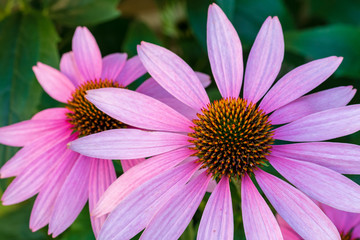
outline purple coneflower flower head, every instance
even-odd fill
[[[135,80],[147,72],[137,55],[127,60],[127,54],[114,53],[102,58],[99,48],[94,38],[87,28],[78,26],[73,39],[73,51],[63,55],[60,64],[60,71],[39,62],[33,69],[38,80],[45,91],[54,99],[65,104],[65,108],[52,108],[37,113],[32,119],[0,128],[0,143],[12,146],[23,147],[0,169],[1,178],[16,177],[3,194],[2,199],[4,205],[8,205],[18,203],[38,194],[30,218],[30,228],[35,231],[49,224],[49,233],[55,237],[69,227],[89,200],[90,211],[94,208],[95,204],[108,186],[117,178],[112,161],[97,158],[87,157],[68,149],[67,144],[71,141],[80,137],[110,129],[127,128],[126,124],[105,114],[99,110],[85,98],[85,92],[90,89],[95,89],[105,87],[124,89]],[[137,90],[158,98],[165,97],[169,105],[176,104],[176,100],[168,95],[154,80],[148,79]],[[105,219],[104,215],[102,218],[91,217],[92,226],[96,237]],[[143,160],[141,158],[122,162],[124,171]],[[209,79],[207,75],[198,73],[205,86],[209,84]],[[186,111],[187,106],[182,106],[182,111]]]
[[[108,115],[131,126],[149,130],[127,129],[110,130],[85,137],[72,142],[71,149],[93,157],[126,159],[151,157],[131,169],[115,181],[103,195],[93,213],[96,217],[111,212],[100,233],[99,239],[128,239],[144,229],[141,239],[177,239],[187,226],[199,205],[210,183],[215,180],[217,184],[208,201],[201,219],[197,239],[233,239],[233,213],[229,182],[241,185],[243,223],[247,239],[282,239],[281,231],[273,213],[253,183],[254,178],[274,208],[299,235],[306,239],[341,239],[340,235],[332,222],[309,197],[341,210],[360,213],[360,187],[341,174],[360,173],[360,146],[349,144],[323,141],[354,133],[360,129],[360,105],[346,106],[355,94],[352,86],[335,88],[303,96],[330,77],[342,61],[342,57],[330,57],[310,62],[293,70],[281,78],[272,86],[280,70],[284,52],[283,30],[277,17],[266,19],[257,36],[249,56],[243,81],[243,64],[241,43],[236,31],[220,8],[213,3],[209,8],[207,27],[207,45],[212,72],[223,99],[211,102],[193,70],[175,54],[159,46],[143,42],[138,48],[139,57],[150,74],[166,91],[196,112],[196,117],[189,118],[151,97],[124,89],[104,89],[88,91],[87,98]],[[263,165],[271,165],[294,186],[262,170]],[[275,140],[301,143],[274,145]],[[243,82],[243,96],[239,96]]]
[[[331,220],[335,225],[339,232],[342,240],[353,240],[360,239],[360,214],[345,212],[328,206],[324,204],[318,203],[319,206],[323,211]],[[302,240],[303,238],[296,233],[278,214],[277,216],[277,220],[280,226],[281,231],[284,239],[289,240]]]

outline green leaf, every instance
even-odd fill
[[[293,20],[290,15],[282,0],[232,0],[228,1],[224,0],[217,0],[219,5],[227,15],[236,29],[245,48],[249,48],[252,44],[261,26],[268,16],[278,16],[282,24],[283,29],[292,29],[294,25]],[[190,25],[195,35],[205,50],[206,48],[206,29],[207,11],[211,0],[199,0],[197,1],[187,0],[187,8]]]
[[[338,56],[343,56],[344,58],[343,62],[335,73],[336,76],[342,76],[358,78],[360,74],[360,30],[359,28],[347,25],[329,25],[331,26],[319,27],[302,31],[296,31],[286,32],[285,37],[285,46],[287,51],[291,51],[295,53],[300,54],[308,58],[315,59],[331,56],[333,55]]]
[[[43,92],[33,73],[32,68],[38,60],[51,65],[58,65],[59,58],[56,46],[59,39],[52,22],[48,18],[38,14],[29,14],[25,15],[19,14],[8,16],[0,24],[0,74],[1,78],[0,85],[0,104],[1,108],[0,117],[0,126],[8,125],[17,122],[28,119],[36,112],[41,96]],[[0,167],[14,154],[17,149],[0,145]]]
[[[117,17],[120,13],[117,9],[117,5],[120,0],[104,0],[100,1],[96,0],[58,0],[53,2],[49,9],[49,13],[50,17],[61,24],[71,26],[88,25],[92,25],[107,21]]]
[[[11,206],[4,206],[0,205],[0,227],[1,239],[22,240],[26,239],[29,240],[43,240],[50,239],[45,232],[41,231],[33,232],[29,229],[29,221],[32,203],[32,201],[28,201],[19,205]]]
[[[216,1],[219,6],[224,12],[226,14],[230,21],[233,21],[234,17],[235,10],[236,0],[218,0]]]
[[[130,57],[131,56],[137,55],[137,45],[141,43],[141,41],[145,41],[160,45],[161,45],[161,41],[160,41],[152,30],[145,24],[141,22],[136,21],[132,23],[131,23],[127,32],[126,35],[123,45],[123,51],[127,53]]]
[[[340,23],[360,25],[360,1],[356,0],[311,0],[310,3],[311,10],[311,14],[319,18],[320,17],[332,23]]]
[[[195,36],[198,40],[203,48],[206,49],[206,30],[207,14],[208,8],[212,1],[208,0],[187,0],[187,9],[188,19],[193,32]]]
[[[289,14],[287,9],[283,1],[281,0],[237,0],[233,23],[240,37],[241,41],[245,48],[249,48],[253,43],[258,32],[261,26],[268,16],[277,16],[280,20],[283,29],[289,29],[293,28],[294,24],[293,20]]]

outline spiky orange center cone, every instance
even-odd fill
[[[119,88],[124,88],[118,83],[107,79],[103,80],[102,79],[98,80],[92,80],[80,85],[72,95],[72,99],[68,101],[66,108],[70,110],[70,113],[67,113],[67,117],[72,125],[73,130],[78,132],[80,136],[84,136],[103,131],[113,129],[126,128],[126,124],[112,118],[95,107],[92,103],[87,100],[85,96],[87,90],[97,89],[102,88],[110,87]]]
[[[265,164],[266,160],[266,155],[270,154],[271,146],[274,141],[272,137],[273,135],[272,127],[266,114],[252,103],[248,104],[246,100],[239,98],[226,98],[212,103],[202,109],[202,113],[197,114],[198,119],[192,120],[195,126],[191,127],[194,131],[188,134],[192,139],[189,141],[195,145],[191,148],[197,151],[195,155],[199,158],[203,168],[207,168],[207,170],[214,178],[219,179],[223,176],[227,176],[230,178],[240,179],[245,173],[251,173],[260,166]]]

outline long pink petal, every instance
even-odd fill
[[[0,128],[0,143],[5,145],[16,146],[20,147],[29,144],[48,132],[56,130],[57,128],[61,128],[61,126],[67,123],[63,120],[27,120]]]
[[[279,224],[283,238],[287,240],[302,240],[302,239],[287,223],[281,216],[277,214],[276,217],[277,220]]]
[[[125,65],[127,58],[127,54],[125,53],[121,54],[119,53],[116,53],[105,56],[102,61],[102,70],[101,79],[115,80]]]
[[[248,59],[246,67],[244,83],[244,99],[245,99],[254,103],[258,102],[268,90],[275,80],[280,70],[284,55],[284,39],[281,25],[277,17],[272,18],[268,17],[262,26],[251,49]]]
[[[289,103],[307,93],[319,85],[332,75],[338,67],[342,61],[342,57],[330,57],[322,59],[316,60],[298,67],[287,74],[278,81],[270,90],[265,96],[261,102],[260,106],[267,114]]]
[[[139,158],[141,159],[121,160],[121,162],[122,168],[124,172],[128,171],[131,168],[146,160],[145,158]]]
[[[99,89],[87,91],[87,99],[95,105],[99,109],[108,115],[120,121],[135,127],[144,129],[179,132],[190,132],[190,126],[193,125],[191,121],[165,104],[153,98],[137,92],[126,89],[116,88],[102,88],[104,89]]]
[[[43,135],[38,139],[28,144],[21,149],[8,161],[1,167],[0,172],[0,177],[5,178],[19,175],[20,173],[35,161],[40,161],[44,158],[47,158],[47,153],[52,151],[51,149],[61,142],[68,138],[71,134],[71,130],[66,129],[66,130],[60,128],[56,130],[50,131]]]
[[[59,162],[55,170],[52,172],[51,177],[41,190],[36,199],[31,213],[30,222],[30,228],[32,231],[36,231],[48,224],[51,218],[54,208],[54,204],[59,192],[62,187],[65,180],[72,168],[74,164],[79,156],[79,154],[72,151],[67,151],[63,156],[60,163]]]
[[[77,66],[73,52],[70,52],[63,54],[60,62],[60,69],[63,74],[68,77],[74,85],[74,86],[78,86],[84,83],[85,81],[84,77],[83,76],[80,72]]]
[[[323,240],[336,239],[340,240],[340,236],[335,226],[326,216],[314,202],[304,195],[304,194],[287,183],[261,170],[256,170],[255,176],[258,183],[272,205],[290,226],[304,239],[313,239],[316,235],[316,239]]]
[[[100,50],[97,43],[95,39],[89,30],[85,27],[77,27],[72,41],[72,48],[74,55],[75,60],[78,68],[85,80],[85,81],[98,79],[101,77],[102,69],[102,59]]]
[[[212,179],[211,179],[207,187],[206,191],[210,193],[212,193],[216,187],[218,183],[217,182],[216,180]],[[202,168],[200,169],[194,173],[190,180],[190,181],[194,179],[201,174],[207,170],[208,169]],[[191,161],[197,161],[198,159],[199,158],[193,156],[191,157],[190,157],[184,160],[184,162]]]
[[[199,164],[190,162],[173,169],[168,170],[142,185],[120,203],[117,207],[109,216],[104,224],[99,236],[98,240],[117,239],[130,239],[143,229],[149,223],[151,219],[162,206],[178,192],[182,190],[184,186],[194,172],[199,166]],[[154,237],[153,239],[159,239]]]
[[[152,97],[163,102],[184,116],[191,120],[196,118],[196,115],[197,111],[182,102],[173,96],[169,93],[160,85],[152,78],[149,78],[149,79],[145,81],[138,87],[136,91]],[[198,72],[195,72],[204,87],[206,87],[210,85],[211,81],[210,82],[210,77],[206,74]]]
[[[232,97],[237,98],[239,95],[242,83],[243,73],[243,63],[241,42],[235,29],[224,13],[216,4],[211,4],[208,10],[207,31],[207,45],[209,58],[212,71],[219,90],[223,98]]]
[[[350,231],[353,227],[360,226],[360,214],[347,212],[336,209],[324,204],[319,203],[320,208],[321,208],[330,219],[335,225],[339,231],[341,234],[341,232],[346,233]],[[354,237],[356,236],[351,236]]]
[[[66,112],[67,113],[70,111],[65,108],[49,108],[51,109],[46,109],[39,112],[34,115],[31,119],[32,120],[67,120]]]
[[[186,185],[176,194],[158,211],[146,228],[140,239],[178,239],[186,228],[196,211],[206,191],[207,186],[212,176],[204,172]]]
[[[326,110],[333,108],[342,107],[348,104],[355,95],[356,91],[351,85],[346,87],[338,87],[322,91],[304,96],[278,109],[271,114],[269,118],[272,124],[282,124],[294,121],[301,118],[314,113]]]
[[[228,177],[223,177],[212,193],[207,203],[200,222],[197,239],[211,239],[216,240],[220,239],[227,240],[232,240],[234,232],[234,226],[233,213],[229,181]]]
[[[194,72],[179,56],[164,48],[150,43],[142,42],[141,46],[138,46],[138,54],[144,65],[150,74],[165,90],[184,103],[196,110],[199,110],[204,107],[209,103],[209,99],[203,86]]]
[[[344,107],[335,108],[312,114],[285,125],[276,129],[273,137],[276,139],[290,141],[320,141],[332,139],[351,134],[359,130],[360,130],[360,105],[352,105]]]
[[[152,78],[147,79],[149,80],[144,81],[144,83],[140,85],[136,91],[156,99],[166,104],[184,116],[191,120],[195,118],[196,118],[196,110],[195,110],[182,102],[173,96],[169,93],[162,87]]]
[[[109,186],[114,182],[116,178],[116,173],[112,161],[100,159],[91,159],[91,164],[89,184],[89,209],[91,214],[95,206],[100,198],[104,193]],[[92,227],[95,237],[97,237],[103,224],[105,221],[107,216],[106,215],[99,217],[90,216]]]
[[[92,213],[92,215],[96,216],[100,216],[106,214],[110,212],[126,197],[133,191],[146,182],[151,179],[163,172],[175,166],[195,152],[186,148],[182,148],[177,150],[166,153],[150,158],[128,170],[111,185],[108,189],[103,195],[99,201],[96,207]],[[123,160],[124,162],[128,160]]]
[[[360,186],[346,177],[332,170],[313,163],[293,160],[289,158],[270,156],[268,156],[268,159],[274,168],[290,182],[303,192],[312,198],[337,209],[350,212],[356,212],[360,213]]]
[[[38,193],[44,184],[46,184],[57,162],[61,160],[63,154],[70,150],[66,149],[66,144],[69,140],[66,140],[59,143],[51,149],[41,155],[41,157],[37,159],[27,166],[15,179],[7,188],[3,195],[1,200],[2,200],[4,205],[9,205],[21,202],[29,198]]]
[[[54,238],[64,231],[71,225],[83,208],[86,203],[88,199],[89,174],[90,174],[91,159],[84,156],[80,156],[70,172],[67,177],[61,189],[55,202],[53,214],[49,224],[49,234],[52,234]]]
[[[241,205],[243,220],[244,227],[246,238],[250,240],[274,239],[275,240],[279,239],[283,239],[279,226],[274,216],[269,207],[256,188],[249,176],[245,175],[242,179],[241,186]]]
[[[116,129],[102,132],[77,139],[69,144],[70,149],[85,155],[87,156],[106,159],[134,159],[148,157],[180,148],[190,144],[188,136],[180,134],[167,132],[151,132],[134,129]]]
[[[42,87],[47,93],[50,96],[54,99],[60,102],[66,103],[67,101],[71,99],[71,94],[75,91],[75,87],[73,83],[63,74],[59,71],[47,65],[38,62],[36,66],[32,67],[37,79]]]
[[[123,86],[127,86],[140,77],[146,73],[147,71],[143,65],[139,57],[138,56],[134,56],[127,61],[126,62],[123,68],[116,78],[116,81]]]
[[[201,72],[196,72],[195,70],[195,73],[200,81],[203,87],[206,88],[211,84],[211,80],[210,76],[206,74]]]
[[[301,143],[281,145],[274,145],[272,149],[272,155],[283,157],[292,158],[298,160],[314,163],[331,169],[340,173],[347,174],[360,174],[360,146],[353,144],[344,143],[328,142],[313,142],[309,143]]]

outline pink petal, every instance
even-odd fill
[[[162,87],[152,78],[149,78],[149,79],[145,81],[138,87],[136,91],[152,97],[166,104],[184,116],[191,120],[196,118],[196,111],[173,96],[169,93]],[[210,77],[206,74],[198,72],[195,72],[204,87],[206,87],[210,85],[211,81],[210,82]]]
[[[91,214],[95,206],[100,198],[104,193],[109,186],[116,180],[116,173],[112,161],[100,159],[91,159],[91,164],[89,184],[89,209]],[[100,217],[96,217],[92,216],[90,217],[93,230],[95,237],[97,237],[104,222],[105,222],[107,215]]]
[[[189,132],[192,122],[165,104],[151,97],[127,89],[115,88],[102,88],[104,89],[99,89],[87,91],[87,99],[95,105],[99,109],[114,118],[129,125],[144,129],[157,130],[181,132]]]
[[[72,41],[72,47],[76,63],[80,72],[86,81],[91,80],[99,79],[101,77],[102,69],[102,59],[100,50],[95,39],[89,30],[85,27],[77,27]]]
[[[96,208],[91,214],[95,216],[100,216],[110,212],[126,197],[133,191],[146,182],[151,179],[155,177],[165,171],[172,168],[195,152],[186,148],[182,148],[177,150],[166,153],[150,158],[143,162],[135,166],[127,171],[113,183],[103,195],[99,201]],[[129,160],[123,160],[124,162]]]
[[[290,182],[303,192],[312,198],[337,209],[350,212],[360,212],[360,186],[346,177],[330,169],[309,162],[297,161],[289,158],[268,156],[268,159],[274,168]]]
[[[353,144],[344,143],[326,142],[313,142],[311,143],[301,143],[281,145],[274,145],[272,149],[272,155],[291,158],[298,160],[314,163],[331,169],[340,173],[347,174],[360,174],[360,146]]]
[[[243,70],[242,49],[240,40],[236,31],[224,13],[216,4],[211,4],[208,11],[207,30],[207,45],[209,58],[212,71],[219,90],[223,98],[231,97],[238,98],[242,84]]]
[[[200,222],[197,239],[210,239],[219,240],[217,239],[231,240],[233,239],[234,229],[233,211],[232,206],[230,188],[229,184],[229,180],[227,177],[223,177],[220,181],[211,195],[207,203]]]
[[[256,239],[262,240],[263,239],[272,239],[276,240],[279,239],[283,239],[279,226],[273,214],[267,204],[258,191],[248,175],[246,175],[242,178],[241,185],[241,205],[243,220],[244,227],[246,238],[251,240]]]
[[[134,56],[127,61],[126,62],[123,68],[117,77],[116,80],[120,84],[125,87],[127,86],[140,77],[146,73],[147,71],[143,65],[139,57],[138,56]]]
[[[211,83],[211,81],[210,76],[206,74],[201,72],[196,72],[195,70],[195,73],[200,81],[202,85],[204,88],[208,87]]]
[[[127,54],[125,53],[121,54],[119,53],[116,53],[105,56],[102,61],[102,70],[101,79],[115,80],[125,65],[127,58]]]
[[[189,119],[193,119],[196,118],[196,111],[173,96],[169,93],[163,88],[152,78],[150,78],[142,83],[136,91],[156,99],[166,104]]]
[[[121,160],[121,162],[122,168],[124,172],[128,171],[129,169],[146,160],[145,158],[141,158],[139,159],[125,160]]]
[[[88,194],[89,178],[91,161],[88,157],[80,156],[67,177],[61,189],[55,202],[53,214],[49,224],[49,234],[52,234],[54,238],[64,231],[71,225],[83,208],[87,201],[89,195]]]
[[[256,170],[255,176],[258,183],[272,205],[290,226],[304,239],[313,239],[315,235],[319,239],[327,240],[330,239],[336,239],[340,240],[340,236],[335,226],[326,216],[314,202],[304,195],[304,194],[287,183],[261,170]]]
[[[66,122],[62,120],[27,120],[0,128],[0,143],[6,145],[12,146],[16,146],[20,147],[29,144],[48,132],[53,131],[57,129],[62,127]]]
[[[216,187],[218,183],[213,179],[211,179],[207,187],[206,191],[210,193],[212,193]],[[204,172],[208,169],[202,168],[200,169],[194,173],[190,180],[190,181],[194,179],[198,176]],[[184,162],[191,161],[196,161],[199,159],[196,157],[192,156],[184,160]]]
[[[180,190],[165,204],[159,210],[148,225],[142,235],[140,239],[178,239],[186,228],[196,211],[206,191],[207,186],[212,176],[204,172],[195,179],[191,181]]]
[[[32,231],[36,231],[48,224],[51,218],[53,211],[54,203],[57,197],[59,192],[62,187],[65,180],[79,156],[80,155],[72,151],[67,151],[63,157],[61,163],[57,165],[56,169],[52,172],[51,177],[41,190],[36,199],[31,213],[30,222],[30,227]]]
[[[335,225],[339,231],[341,234],[341,232],[345,233],[349,232],[353,228],[357,226],[360,226],[360,214],[356,213],[352,213],[339,210],[331,207],[324,204],[319,204],[320,207]]]
[[[77,139],[69,144],[70,149],[85,155],[88,156],[106,159],[134,159],[148,157],[167,152],[189,145],[188,136],[180,134],[167,132],[150,132],[134,129],[116,129],[102,132]]]
[[[319,85],[323,82],[329,77],[333,74],[340,64],[343,58],[341,57],[330,57],[322,59],[316,60],[298,67],[287,74],[278,81],[270,90],[265,96],[261,102],[260,106],[267,114],[295,100],[313,89]]]
[[[141,46],[138,46],[138,54],[144,65],[154,79],[167,91],[175,97],[195,110],[199,110],[204,107],[209,103],[209,99],[204,88],[201,84],[198,78],[194,72],[180,57],[166,49],[150,43],[142,42]]]
[[[285,125],[276,129],[273,137],[280,140],[295,141],[320,141],[332,139],[351,134],[359,130],[360,130],[360,105],[353,105],[337,108],[335,108],[312,114]]]
[[[63,74],[57,70],[47,65],[38,62],[36,66],[32,67],[38,81],[42,87],[47,93],[49,95],[54,99],[60,102],[65,103],[72,98],[71,94],[75,91],[75,87],[71,81]]]
[[[262,26],[258,34],[252,47],[247,61],[244,84],[244,99],[245,99],[254,103],[258,102],[268,90],[275,80],[280,70],[284,55],[284,39],[281,25],[277,17],[272,18],[268,17]]]
[[[142,185],[120,203],[114,211],[110,214],[103,227],[100,233],[99,240],[116,239],[130,239],[143,229],[150,221],[156,212],[173,196],[183,188],[182,188],[199,166],[199,164],[190,162],[173,169],[166,171]]]
[[[359,225],[355,227],[353,232],[352,233],[352,237],[356,239],[360,238],[360,225]]]
[[[39,112],[32,117],[31,120],[58,120],[56,119],[63,120],[67,120],[66,112],[67,113],[70,111],[65,108],[49,108],[51,109],[46,109]]]
[[[326,90],[311,94],[301,97],[294,101],[278,109],[271,114],[269,118],[272,124],[282,124],[294,121],[301,118],[314,113],[326,110],[333,108],[342,107],[348,104],[355,95],[356,91],[351,85],[346,87],[338,87]],[[328,100],[331,99],[331,101]]]
[[[279,224],[283,238],[287,240],[302,240],[302,238],[286,223],[281,216],[277,214],[276,217],[277,220]]]
[[[38,193],[44,184],[48,181],[51,176],[52,170],[55,166],[57,162],[62,160],[63,156],[66,152],[71,150],[66,149],[66,144],[69,140],[66,140],[59,143],[51,149],[44,153],[38,158],[26,167],[15,179],[7,188],[2,197],[3,205],[9,205],[21,202],[29,198]]]
[[[0,177],[5,178],[19,175],[23,170],[36,161],[42,161],[43,158],[47,159],[47,153],[52,151],[55,146],[60,143],[66,139],[71,140],[68,139],[72,131],[67,129],[65,130],[60,128],[56,130],[50,131],[43,135],[38,139],[30,143],[25,146],[20,150],[9,160],[4,164],[0,170]]]
[[[80,72],[77,66],[73,52],[69,52],[64,54],[63,53],[60,63],[60,69],[63,74],[70,79],[74,86],[78,86],[84,83],[85,81],[84,77],[83,76]]]

